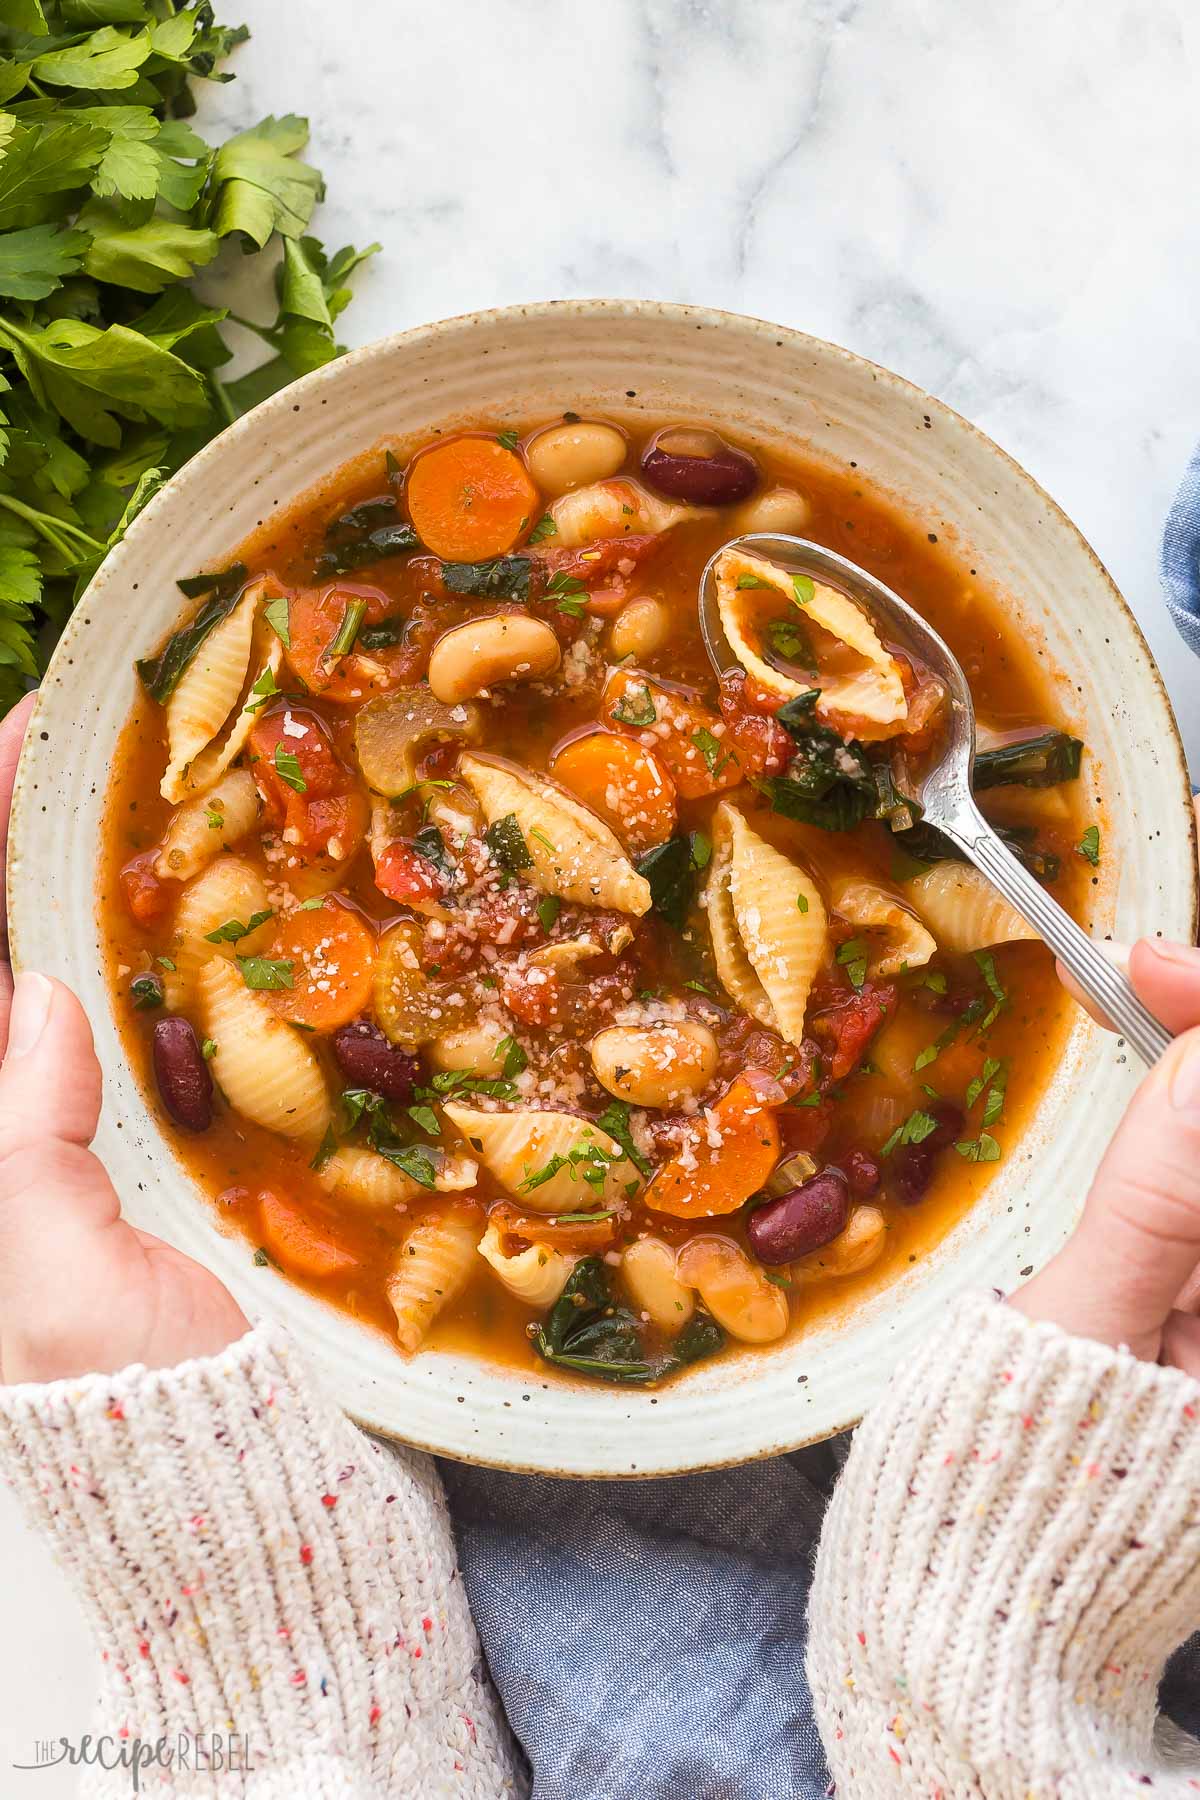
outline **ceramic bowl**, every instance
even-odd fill
[[[172,1153],[125,1064],[100,970],[94,887],[105,786],[119,732],[135,695],[134,659],[159,644],[180,611],[175,575],[216,564],[265,518],[385,433],[416,434],[480,412],[521,417],[563,408],[719,422],[746,440],[797,446],[859,469],[936,532],[952,531],[983,582],[1000,592],[1063,682],[1062,707],[1086,735],[1106,807],[1106,854],[1092,929],[1127,940],[1149,931],[1190,939],[1195,921],[1195,864],[1188,780],[1170,707],[1146,643],[1109,577],[1075,528],[1027,474],[971,425],[907,382],[833,345],[749,318],[651,302],[562,302],[479,314],[409,331],[348,355],[267,401],[197,456],[150,505],[97,576],[66,630],[43,685],[18,775],[8,876],[14,963],[57,974],[79,994],[94,1024],[107,1095],[96,1145],[132,1218],[217,1270],[253,1317],[270,1312],[287,1323],[348,1411],[367,1424],[438,1452],[518,1469],[612,1477],[665,1474],[742,1461],[799,1446],[853,1423],[954,1293],[973,1283],[1009,1289],[1060,1245],[1073,1221],[1100,1151],[1139,1075],[1123,1047],[1080,1018],[1034,1120],[977,1205],[930,1256],[845,1318],[766,1354],[704,1368],[653,1396],[600,1386],[574,1387],[462,1357],[429,1352],[407,1362],[382,1339],[251,1263],[244,1242],[217,1234],[207,1205]]]

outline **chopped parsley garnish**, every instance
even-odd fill
[[[591,1223],[599,1223],[617,1216],[617,1209],[606,1209],[589,1212],[580,1212],[566,1213],[553,1216],[552,1223],[556,1224]]]
[[[250,690],[250,695],[243,708],[243,712],[257,712],[267,705],[281,692],[276,683],[273,670],[268,663],[262,671]]]
[[[206,1060],[210,1060],[216,1053],[218,1047],[216,1041],[206,1037],[201,1046],[201,1051],[202,1057]]]
[[[728,764],[736,759],[731,752],[725,751],[719,739],[706,727],[700,727],[692,735],[692,742],[699,748],[707,769],[714,777],[719,775]]]
[[[993,1004],[984,1017],[979,1027],[979,1034],[986,1032],[1009,1003],[1007,993],[1001,984],[996,973],[994,958],[990,952],[975,951],[974,959],[982,974],[988,989],[993,999]]]
[[[745,572],[738,576],[736,586],[737,590],[763,589],[773,590],[774,584],[749,572]]]
[[[409,1116],[420,1129],[433,1136],[440,1136],[440,1127],[438,1119],[432,1108],[425,1104],[408,1106],[407,1111]]]
[[[807,914],[810,910],[808,897],[802,892],[797,895],[797,908],[801,914]]]
[[[280,595],[273,598],[264,608],[263,616],[286,650],[291,648],[289,598],[285,595]]]
[[[490,825],[484,835],[484,841],[493,858],[504,868],[512,872],[518,872],[533,866],[533,858],[516,816],[511,813],[503,816]]]
[[[529,834],[530,838],[538,842],[552,855],[557,855],[556,847],[539,828],[533,827]]]
[[[284,749],[282,743],[276,743],[273,759],[275,769],[284,783],[299,794],[307,791],[307,784],[301,772],[299,760],[295,753]]]
[[[658,716],[650,690],[645,683],[639,687],[635,685],[627,688],[612,707],[610,715],[614,720],[637,727],[643,727],[655,723]]]
[[[557,524],[551,515],[547,512],[538,522],[530,533],[527,541],[531,545],[538,544],[557,534]]]
[[[811,642],[796,620],[786,619],[772,620],[767,627],[767,639],[770,650],[785,661],[801,664],[805,669],[816,672],[816,661]]]
[[[1001,1149],[999,1143],[989,1132],[982,1131],[977,1139],[958,1142],[954,1146],[959,1155],[972,1162],[993,1162],[1001,1159]]]
[[[948,984],[947,976],[942,970],[923,970],[916,986],[923,986],[938,995],[946,995]]]
[[[535,910],[544,930],[549,934],[561,911],[561,900],[558,896],[547,894],[540,899]]]
[[[253,957],[243,958],[239,956],[237,961],[247,988],[258,991],[272,991],[289,990],[294,987],[292,962],[288,960],[274,960],[263,957]]]
[[[467,1070],[442,1071],[432,1076],[430,1086],[414,1090],[418,1098],[440,1102],[448,1096],[459,1096],[470,1093],[482,1094],[490,1098],[509,1101],[517,1099],[517,1092],[510,1077],[485,1077],[468,1068]]]
[[[164,1004],[164,988],[160,977],[152,972],[148,972],[135,977],[131,983],[129,991],[135,1009],[144,1011],[156,1009]]]
[[[541,1169],[528,1174],[520,1186],[522,1192],[532,1191],[548,1182],[560,1172],[566,1171],[573,1181],[578,1175],[587,1184],[602,1192],[611,1165],[621,1160],[620,1156],[609,1157],[598,1144],[580,1146],[566,1155],[554,1154]]]
[[[797,606],[803,607],[811,602],[815,594],[815,585],[812,579],[802,574],[792,574],[792,584],[794,601]]]
[[[584,601],[574,597],[569,597],[561,600],[557,603],[557,611],[578,620],[583,618],[586,613],[586,607]]]
[[[994,1058],[986,1058],[980,1075],[973,1079],[966,1090],[966,1105],[971,1108],[986,1090],[982,1124],[986,1128],[997,1122],[1003,1114],[1008,1076],[1008,1065]]]
[[[436,1185],[437,1167],[433,1150],[424,1145],[397,1145],[373,1138],[372,1147],[420,1185],[432,1190]]]
[[[253,1254],[253,1265],[260,1267],[272,1266],[277,1269],[281,1267],[273,1255],[264,1246],[257,1246]]]
[[[176,964],[173,959],[165,955],[158,955],[155,959],[156,963],[162,968],[170,972],[176,972]]]
[[[318,1171],[322,1169],[336,1152],[338,1147],[337,1138],[330,1124],[326,1129],[318,1148],[311,1160],[309,1166],[313,1170]]]
[[[1098,867],[1100,859],[1100,834],[1097,826],[1092,825],[1085,830],[1079,842],[1075,847],[1078,854],[1094,867]]]
[[[308,898],[300,903],[297,910],[304,911],[316,910],[325,904],[326,895],[318,895]]]
[[[861,989],[866,979],[870,947],[866,939],[857,936],[841,945],[836,952],[836,962],[845,969],[848,978],[855,989]]]
[[[630,1126],[630,1105],[614,1098],[597,1119],[597,1126],[622,1147],[627,1158],[645,1178],[652,1174],[653,1164],[637,1148],[632,1138]]]
[[[578,596],[587,594],[587,588],[583,582],[565,571],[560,570],[554,572],[549,578],[546,589],[547,594],[551,596]]]
[[[916,1108],[902,1124],[892,1133],[883,1146],[880,1153],[883,1158],[890,1156],[897,1147],[913,1144],[919,1144],[937,1130],[938,1122],[926,1112]]]
[[[519,435],[516,431],[509,429],[497,434],[496,441],[503,448],[510,451],[515,450],[520,440]]]
[[[528,1056],[522,1046],[510,1035],[501,1039],[496,1046],[496,1054],[503,1057],[503,1075],[506,1080],[511,1080],[517,1075],[525,1071],[528,1065]]]
[[[210,805],[206,805],[205,814],[206,822],[209,829],[218,830],[223,829],[224,823],[224,814],[218,809]]]
[[[206,941],[217,943],[227,942],[235,943],[255,930],[273,916],[271,907],[252,914],[246,922],[231,918],[211,932],[204,934]]]
[[[712,852],[712,846],[711,841],[705,833],[699,830],[694,830],[689,835],[691,847],[691,856],[693,867],[698,871],[703,870],[710,863]]]

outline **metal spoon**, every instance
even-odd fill
[[[751,534],[731,540],[709,559],[700,582],[700,622],[708,654],[719,676],[740,667],[723,631],[716,599],[715,562],[728,549],[744,550],[830,583],[850,596],[882,627],[882,636],[913,652],[944,684],[950,697],[949,724],[941,759],[926,770],[911,797],[920,802],[925,820],[953,842],[1044,940],[1078,984],[1148,1064],[1156,1062],[1173,1039],[1141,1002],[1125,977],[1015,857],[977,807],[971,791],[976,731],[972,695],[961,667],[943,640],[913,608],[877,579],[842,556],[818,544],[791,535]]]

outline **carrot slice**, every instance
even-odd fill
[[[675,785],[655,756],[633,739],[604,731],[595,731],[571,740],[553,756],[550,767],[553,775],[610,825],[629,851],[638,854],[669,839],[676,825]]]
[[[688,1138],[680,1152],[658,1170],[641,1198],[647,1207],[682,1218],[704,1217],[735,1211],[768,1179],[779,1157],[780,1139],[774,1115],[756,1091],[753,1080],[740,1075],[706,1114],[689,1126]]]
[[[655,754],[667,768],[680,798],[696,799],[730,788],[744,779],[745,771],[735,744],[723,742],[727,732],[726,722],[688,691],[656,680],[635,669],[617,668],[610,673],[603,692],[603,718],[616,732],[630,733],[649,728],[655,732]],[[665,725],[665,734],[655,729]]]
[[[406,483],[406,499],[411,521],[424,546],[446,560],[468,561],[493,557],[508,552],[538,515],[539,495],[520,458],[493,437],[473,434],[436,445],[418,456],[412,464]]]
[[[310,910],[298,909],[282,922],[267,953],[270,960],[290,964],[293,987],[268,992],[267,998],[282,1018],[328,1033],[360,1016],[370,1003],[376,946],[375,935],[361,915],[332,898],[326,898],[320,906]]]
[[[348,1271],[358,1266],[358,1258],[340,1246],[329,1232],[307,1217],[299,1207],[265,1189],[259,1196],[259,1223],[265,1246],[287,1272],[318,1278]]]

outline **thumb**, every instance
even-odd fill
[[[1015,1298],[1023,1311],[1052,1318],[1069,1330],[1113,1344],[1127,1344],[1141,1356],[1158,1357],[1162,1332],[1180,1291],[1200,1259],[1200,1028],[1177,1038],[1137,1092],[1097,1172],[1079,1229],[1054,1262]]]
[[[98,1121],[102,1088],[101,1073],[86,1015],[69,988],[37,972],[22,972],[15,979],[6,1055],[0,1071],[0,1160],[53,1141],[84,1147],[91,1143]]]

